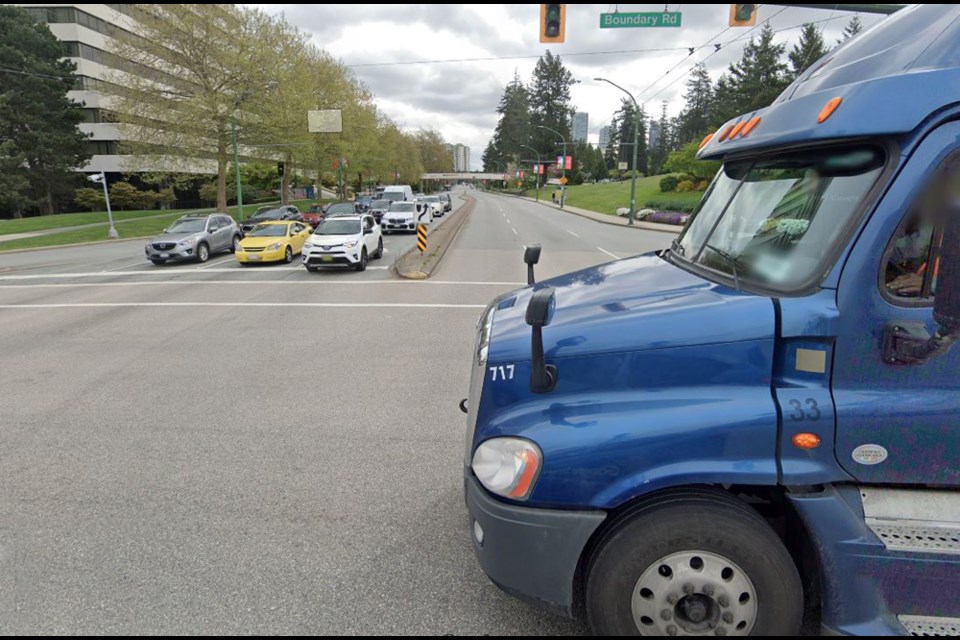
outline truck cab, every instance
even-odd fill
[[[464,481],[471,539],[480,565],[492,580],[510,594],[562,615],[583,617],[597,635],[795,635],[812,627],[837,635],[960,635],[960,349],[953,344],[960,333],[960,6],[920,5],[903,10],[833,51],[797,79],[772,105],[724,124],[701,143],[700,157],[723,162],[697,210],[671,247],[533,284],[495,299],[480,317],[468,400]]]

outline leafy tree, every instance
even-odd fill
[[[55,212],[60,198],[70,199],[76,177],[74,171],[85,164],[90,158],[85,136],[76,127],[83,119],[81,106],[67,98],[67,92],[75,83],[75,65],[64,58],[64,45],[53,36],[48,27],[35,21],[28,12],[10,5],[0,5],[0,142],[0,172],[6,176],[0,181],[0,204],[7,211],[20,216],[28,207],[36,206],[41,215]]]
[[[862,32],[864,27],[859,16],[855,15],[850,20],[842,33],[842,37],[837,40],[837,44],[841,44],[846,41]]]
[[[83,208],[92,211],[99,211],[105,209],[105,201],[102,189],[85,187],[75,190],[74,203]]]
[[[172,207],[176,203],[177,199],[175,191],[172,187],[167,187],[160,190],[157,194],[157,202],[162,209],[166,210]]]
[[[141,205],[142,200],[142,196],[140,191],[130,183],[121,181],[113,184],[109,188],[111,205],[116,208],[122,210],[135,208]]]
[[[797,77],[828,52],[823,38],[822,31],[814,24],[808,23],[803,25],[799,40],[793,47],[787,56],[790,62],[792,77]]]
[[[431,129],[421,129],[413,134],[424,170],[428,172],[447,172],[453,170],[453,159],[442,136],[438,131]]]
[[[693,141],[670,153],[665,164],[665,170],[672,173],[679,173],[701,179],[712,179],[720,169],[721,162],[715,161],[699,160],[696,156],[699,145],[698,141]]]
[[[218,188],[216,182],[205,182],[199,189],[198,195],[200,200],[205,203],[212,203],[217,201],[218,197]]]
[[[547,157],[555,157],[559,155],[560,147],[557,135],[537,126],[546,126],[560,133],[569,144],[573,143],[570,129],[573,110],[571,100],[570,89],[575,83],[572,73],[565,67],[560,57],[553,55],[549,50],[538,61],[534,69],[529,94],[531,145]]]
[[[705,65],[701,63],[694,67],[686,84],[686,91],[684,95],[685,104],[674,129],[680,144],[685,143],[702,137],[711,130],[711,111],[714,104],[714,90],[712,81]]]

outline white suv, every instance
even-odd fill
[[[424,224],[429,225],[432,221],[432,208],[429,204],[421,202],[393,202],[387,212],[384,213],[381,219],[381,225],[384,235],[396,231],[415,232],[417,224]]]
[[[419,199],[421,201],[430,205],[432,209],[432,213],[434,217],[442,217],[445,213],[444,203],[439,196],[426,196]]]
[[[302,262],[308,271],[315,272],[325,266],[343,266],[352,267],[358,271],[365,271],[368,260],[382,258],[384,250],[381,229],[370,214],[361,215],[332,217],[322,220],[304,245],[302,253]]]

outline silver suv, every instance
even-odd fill
[[[243,236],[241,228],[231,217],[221,214],[186,215],[164,230],[163,235],[153,238],[145,247],[146,258],[156,265],[164,264],[169,261],[192,260],[205,263],[212,255],[222,251],[235,252]]]

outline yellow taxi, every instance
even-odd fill
[[[291,263],[296,255],[301,253],[305,242],[312,232],[312,228],[302,222],[294,221],[268,221],[257,225],[247,233],[241,241],[234,255],[239,263],[245,265],[253,263],[270,262],[280,262]]]

